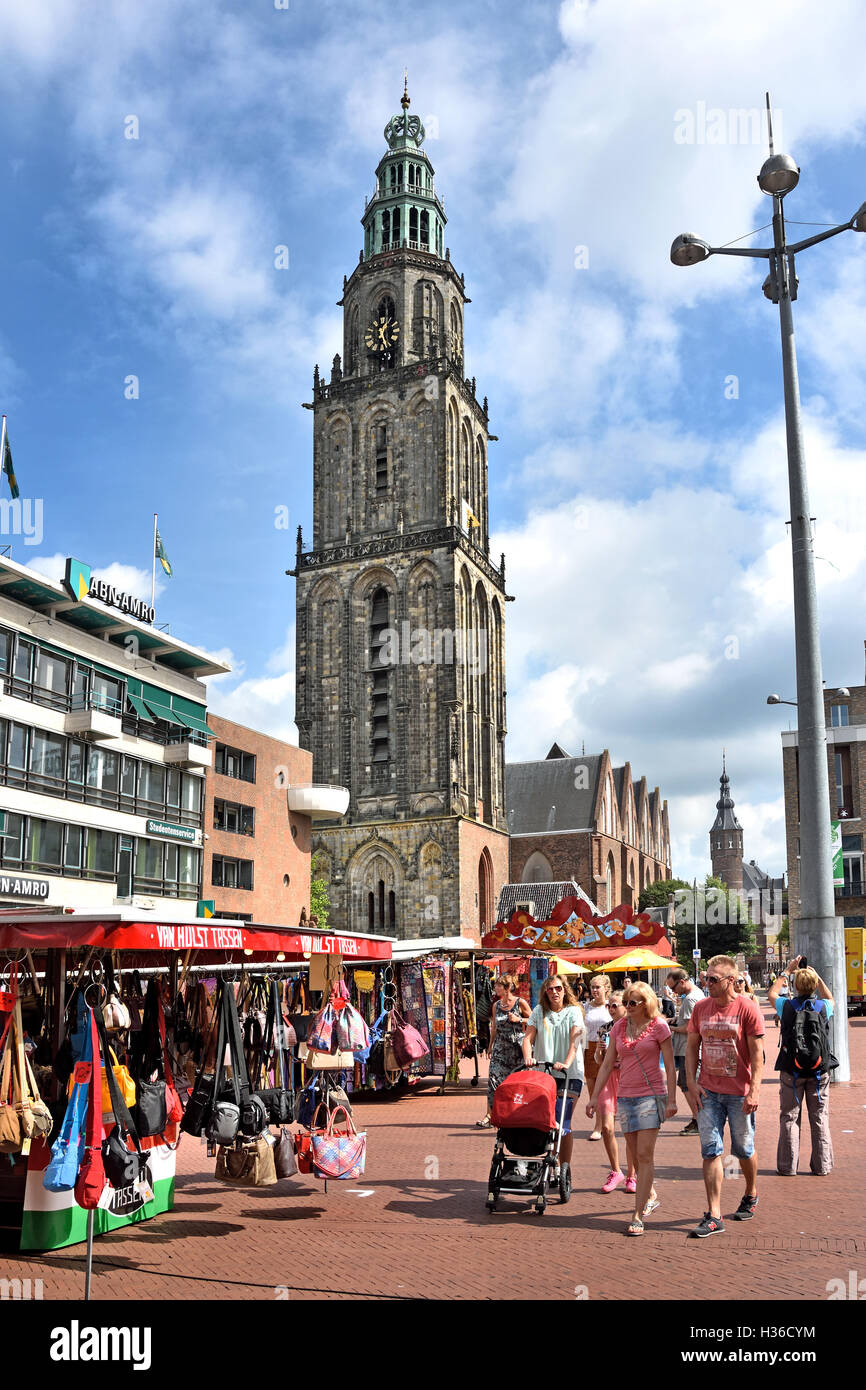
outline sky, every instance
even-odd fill
[[[571,753],[609,751],[668,798],[675,874],[704,875],[724,746],[747,857],[776,875],[786,868],[780,733],[796,710],[765,705],[769,692],[795,699],[790,551],[778,312],[761,294],[765,264],[721,256],[686,270],[669,264],[672,237],[688,230],[715,244],[765,245],[771,206],[755,181],[766,152],[762,107],[770,89],[778,148],[795,155],[803,177],[785,203],[789,223],[843,223],[866,198],[866,13],[858,0],[766,0],[695,6],[692,0],[592,0],[387,4],[377,0],[147,0],[0,0],[0,178],[0,394],[23,498],[42,499],[42,534],[0,536],[18,560],[55,575],[67,554],[148,600],[154,510],[175,577],[157,580],[157,617],[174,635],[227,659],[233,673],[209,681],[210,709],[294,742],[294,549],[297,524],[311,537],[312,370],[341,350],[341,280],[358,261],[363,210],[405,71],[449,220],[445,238],[472,301],[465,318],[466,370],[489,400],[491,554],[507,554],[508,761],[543,757],[555,738]],[[862,684],[864,670],[866,238],[849,232],[800,256],[796,325],[827,686]]]

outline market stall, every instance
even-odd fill
[[[6,1144],[0,1145],[0,1229],[6,1248],[53,1249],[84,1240],[89,1216],[97,1234],[154,1216],[174,1205],[175,1152],[181,1137],[183,1103],[215,1056],[224,1056],[216,1029],[219,997],[242,1001],[238,1024],[246,1030],[227,1074],[232,1085],[245,1056],[257,1058],[253,1086],[275,1080],[271,1039],[265,1048],[255,1030],[267,1025],[267,990],[272,991],[278,1036],[285,1036],[281,995],[299,977],[324,976],[318,995],[311,991],[308,1013],[314,1018],[343,962],[378,970],[391,958],[392,939],[207,919],[182,923],[143,919],[141,912],[123,908],[107,913],[46,913],[44,909],[0,916],[0,1033],[9,1057],[0,1098],[0,1115],[10,1121]],[[100,1141],[110,1139],[129,1102],[130,1131],[142,1129],[126,1146],[141,1159],[134,1183],[107,1182],[98,1207],[89,1213],[78,1199],[83,1155],[97,1151],[89,1130],[97,1126]],[[69,1169],[79,1168],[74,1184],[52,1181],[58,1138],[77,1121],[69,1136]],[[276,1088],[294,1091],[300,1048],[290,1051]],[[153,1091],[163,1107],[155,1134],[141,1124]],[[94,1049],[89,1033],[91,1021],[110,1030]],[[141,1038],[148,1033],[159,1054],[142,1060]],[[37,1101],[47,1117],[42,1133],[31,1124]],[[102,1102],[97,1105],[97,1066],[102,1063]],[[212,1085],[215,1094],[221,1081],[219,1066]]]

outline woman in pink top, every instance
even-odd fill
[[[661,1121],[677,1113],[675,1068],[669,1027],[659,1015],[658,999],[648,984],[640,982],[630,985],[622,996],[627,1016],[613,1024],[608,1048],[586,1112],[591,1118],[614,1068],[619,1062],[620,1074],[617,1102],[622,1128],[625,1135],[629,1162],[637,1171],[634,1217],[627,1230],[629,1236],[641,1236],[644,1232],[644,1219],[661,1205],[654,1187],[654,1150]],[[660,1056],[668,1083],[666,1097],[660,1069]]]
[[[600,1129],[610,1166],[610,1172],[601,1190],[605,1193],[611,1193],[625,1182],[625,1192],[636,1193],[637,1176],[630,1159],[627,1164],[628,1176],[623,1173],[619,1165],[619,1152],[615,1128],[620,1068],[618,1063],[612,1070],[607,1082],[596,1098],[595,1108],[600,1124]],[[622,1002],[623,991],[615,991],[610,996],[606,1005],[611,1021],[601,1030],[606,1047],[613,1023],[626,1017],[626,1010]]]

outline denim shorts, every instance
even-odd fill
[[[563,1136],[570,1134],[572,1130],[571,1124],[575,1100],[579,1097],[583,1086],[582,1080],[576,1079],[569,1079],[566,1090],[566,1104],[565,1117],[563,1125]],[[556,1101],[556,1119],[558,1123],[561,1116],[563,1096],[559,1096]]]
[[[652,1096],[624,1097],[620,1091],[617,1100],[618,1116],[623,1134],[643,1130],[658,1129],[664,1117],[666,1105],[666,1099],[664,1095]]]
[[[701,1107],[697,1114],[697,1122],[701,1143],[701,1154],[704,1159],[719,1157],[724,1153],[724,1130],[726,1118],[730,1127],[732,1155],[739,1159],[750,1158],[754,1155],[755,1113],[743,1114],[744,1096],[708,1091],[704,1088]]]

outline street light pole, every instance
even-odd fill
[[[773,218],[779,298],[790,503],[798,722],[800,855],[799,875],[800,914],[796,920],[794,950],[806,956],[834,995],[838,1021],[834,1031],[835,1050],[839,1063],[836,1080],[850,1080],[847,1016],[847,994],[843,921],[836,916],[830,836],[830,800],[825,717],[812,527],[803,439],[791,295],[794,257],[787,258],[782,198],[775,193]]]
[[[836,1007],[831,1036],[839,1067],[831,1076],[838,1081],[850,1080],[843,920],[836,916],[831,852],[829,779],[812,530],[802,432],[792,306],[798,290],[793,255],[846,230],[866,231],[866,204],[846,223],[790,246],[786,242],[783,199],[799,182],[799,169],[789,156],[774,154],[768,95],[767,102],[771,154],[757,178],[761,189],[773,197],[773,248],[714,248],[689,233],[676,238],[671,249],[671,262],[681,266],[695,264],[716,253],[767,259],[770,271],[763,293],[779,304],[791,520],[798,722],[800,845],[800,915],[796,922],[796,949],[814,966],[831,991]]]

